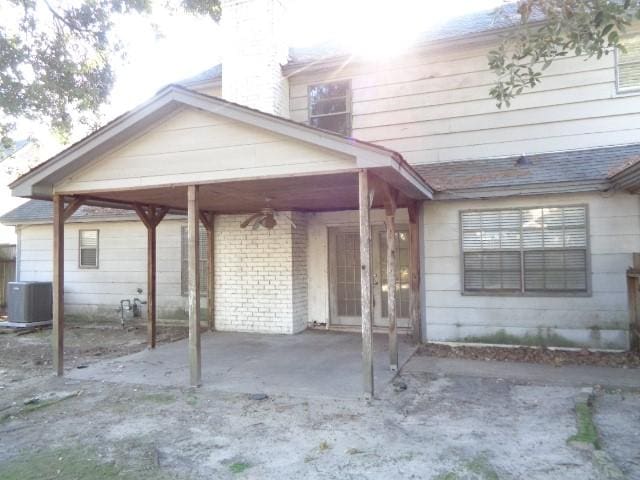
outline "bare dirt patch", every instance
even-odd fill
[[[543,347],[513,347],[475,346],[463,345],[457,346],[430,343],[420,346],[417,352],[418,355],[446,358],[452,358],[489,361],[507,361],[546,364],[558,366],[567,365],[589,365],[628,368],[640,368],[640,354],[629,352],[612,352],[592,351],[587,349],[577,350],[567,350],[551,349]]]
[[[117,323],[68,321],[65,327],[65,367],[76,367],[90,364],[105,358],[114,358],[146,349],[146,326],[140,323],[130,324],[124,329]],[[50,374],[52,369],[51,328],[27,331],[4,329],[0,330],[0,387],[6,380],[15,381],[36,375]],[[186,327],[159,326],[157,339],[159,344],[171,342],[186,337],[188,333]]]

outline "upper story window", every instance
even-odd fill
[[[625,52],[618,50],[616,55],[617,61],[616,67],[617,83],[617,90],[621,93],[640,90],[640,35],[636,35],[624,39],[624,44],[627,51]]]
[[[99,230],[79,230],[79,268],[98,268],[98,256]]]
[[[310,86],[308,91],[309,111],[309,122],[311,126],[341,134],[347,136],[351,135],[351,90],[350,81],[343,81],[320,84]]]
[[[461,213],[463,288],[464,293],[527,294],[588,294],[588,266],[587,214],[585,206],[565,206],[563,207],[523,208],[498,210],[466,211]]]

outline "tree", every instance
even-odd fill
[[[502,7],[498,12],[498,19],[516,27],[507,31],[497,48],[488,53],[489,68],[499,77],[489,94],[496,99],[498,108],[509,107],[512,99],[527,89],[531,89],[540,83],[544,72],[556,59],[572,54],[589,58],[595,57],[599,59],[619,49],[625,51],[623,35],[635,19],[640,19],[640,0],[520,0],[514,5]],[[514,12],[520,20],[513,25]]]
[[[12,144],[11,135],[19,119],[32,120],[46,124],[63,137],[68,135],[76,123],[90,123],[96,116],[101,105],[106,101],[114,83],[113,60],[125,54],[123,46],[111,33],[118,15],[152,13],[152,0],[81,0],[70,2],[63,0],[4,0],[0,7],[0,103],[0,142],[6,146]],[[178,7],[190,13],[209,16],[217,21],[220,16],[220,0],[182,0]]]

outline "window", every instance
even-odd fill
[[[79,268],[98,268],[98,254],[99,230],[79,230]]]
[[[199,231],[200,237],[200,246],[199,250],[200,260],[199,264],[200,286],[201,294],[207,294],[208,266],[208,257],[207,253],[208,243],[206,228],[200,227]],[[182,295],[188,295],[188,226],[183,226],[181,230],[181,291]]]
[[[623,41],[627,51],[623,53],[620,49],[616,53],[616,58],[617,90],[622,93],[631,91],[640,90],[640,35],[630,37],[626,37]]]
[[[351,135],[351,90],[349,81],[341,81],[310,86],[308,91],[309,111],[309,122],[311,126],[341,134],[347,136]]]
[[[469,293],[543,294],[551,293],[566,294],[588,293],[588,264],[586,206],[566,206],[562,207],[528,208],[461,212],[463,291]]]

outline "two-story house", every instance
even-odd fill
[[[640,156],[640,38],[630,34],[627,54],[616,53],[600,60],[570,57],[557,60],[547,71],[540,86],[519,96],[508,109],[498,109],[488,92],[495,79],[487,65],[487,54],[507,26],[495,22],[492,12],[472,13],[431,29],[402,54],[379,61],[354,57],[330,44],[293,50],[283,40],[286,0],[223,0],[223,62],[197,76],[162,90],[147,103],[115,120],[13,183],[14,194],[34,199],[2,217],[3,224],[15,225],[19,240],[18,275],[19,280],[52,280],[52,199],[56,194],[84,200],[64,226],[64,298],[67,313],[115,316],[119,301],[147,288],[147,231],[131,206],[148,205],[169,210],[157,229],[157,306],[159,318],[185,318],[189,301],[187,230],[188,186],[198,185],[200,208],[214,213],[212,255],[207,254],[207,229],[201,229],[200,270],[202,295],[211,297],[216,330],[293,334],[311,326],[335,329],[361,329],[362,317],[361,215],[358,210],[358,174],[368,168],[394,192],[388,198],[373,186],[371,221],[371,311],[373,330],[387,331],[388,317],[386,201],[396,198],[396,310],[399,331],[419,331],[423,340],[492,342],[628,348],[630,337],[626,271],[640,247],[640,200],[635,194],[640,178],[635,174]],[[242,226],[252,213],[274,208],[275,227],[259,216]],[[419,298],[411,300],[412,273],[418,276]],[[410,321],[412,308],[417,309],[418,323]]]

